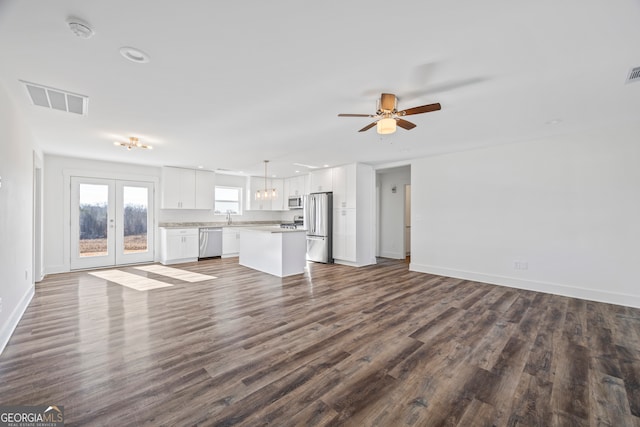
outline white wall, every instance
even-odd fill
[[[33,268],[33,179],[34,151],[36,147],[26,125],[5,90],[4,86],[0,84],[0,253],[0,296],[1,300],[0,323],[0,352],[1,352],[31,299],[34,291]]]
[[[420,271],[625,305],[640,307],[640,288],[637,284],[640,255],[640,124],[627,124],[578,134],[420,159],[412,162],[412,270]],[[516,262],[527,269],[514,269]]]
[[[404,215],[405,209],[405,185],[411,183],[410,166],[400,168],[395,168],[390,171],[377,170],[377,184],[380,188],[378,193],[380,198],[378,224],[379,222],[379,256],[383,257],[399,259],[404,259],[406,255],[404,239],[405,221]],[[392,187],[396,187],[396,193],[392,192]]]

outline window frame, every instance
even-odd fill
[[[228,212],[223,212],[216,209],[216,204],[219,202],[234,203],[238,203],[238,213],[231,213],[232,216],[238,216],[242,215],[243,211],[243,187],[232,186],[216,185],[214,188],[214,215],[222,215],[226,216]],[[216,191],[218,188],[228,190],[237,190],[238,196],[238,200],[217,199],[216,195]]]

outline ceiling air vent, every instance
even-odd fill
[[[35,105],[81,115],[87,115],[88,101],[88,96],[76,94],[66,91],[24,81],[21,81],[25,87],[33,104]]]
[[[631,69],[627,78],[626,83],[628,83],[640,81],[640,67],[636,67],[636,68]]]

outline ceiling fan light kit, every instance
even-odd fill
[[[440,110],[442,105],[436,103],[415,107],[400,111],[397,110],[397,98],[394,94],[382,93],[380,98],[377,103],[378,108],[375,114],[338,114],[339,117],[369,117],[378,119],[372,123],[359,130],[359,132],[363,132],[375,126],[378,134],[390,134],[396,132],[396,126],[399,126],[406,130],[410,130],[416,127],[415,124],[401,118],[408,115],[420,114]]]
[[[396,130],[396,120],[392,118],[388,117],[390,118],[383,118],[378,121],[376,125],[377,127],[377,133],[380,134],[391,134],[395,132]]]

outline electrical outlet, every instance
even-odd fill
[[[25,280],[28,280],[28,270],[25,270]]]
[[[514,269],[519,270],[527,270],[528,268],[528,262],[522,261],[514,261]]]

